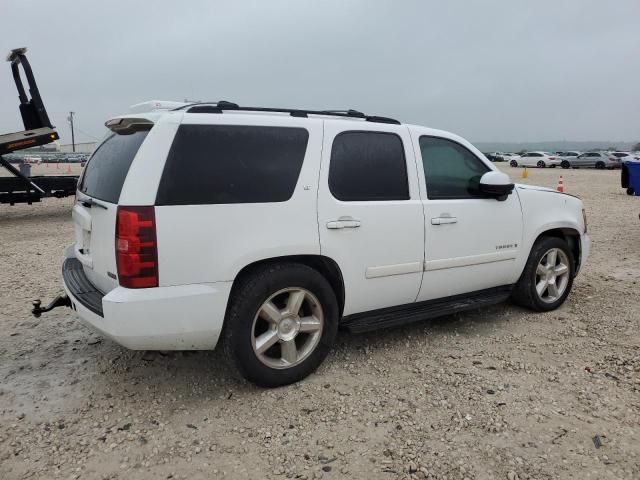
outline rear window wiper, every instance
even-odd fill
[[[94,205],[103,209],[108,210],[107,206],[91,198],[88,198],[84,200],[79,200],[79,204],[80,203],[85,207],[90,208]]]

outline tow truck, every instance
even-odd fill
[[[37,86],[33,72],[26,56],[27,48],[17,48],[10,51],[6,60],[11,63],[11,69],[18,93],[19,102],[19,108],[25,130],[17,132],[0,135],[0,165],[9,171],[10,177],[0,177],[0,202],[9,204],[38,202],[45,197],[63,198],[75,194],[78,176],[67,175],[63,176],[28,176],[23,173],[2,156],[18,151],[51,143],[59,139],[59,135],[49,119]],[[29,96],[25,88],[20,71],[21,66],[28,85]]]

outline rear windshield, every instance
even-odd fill
[[[148,130],[125,134],[109,133],[106,138],[97,148],[86,165],[78,190],[92,197],[112,203],[117,203],[127,174],[131,164],[140,146],[148,134]]]
[[[179,128],[168,156],[157,194],[156,205],[218,204],[284,202],[292,196],[301,170],[308,142],[308,132],[305,128],[289,127],[210,125],[183,125]]]

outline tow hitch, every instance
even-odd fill
[[[37,299],[32,301],[33,308],[32,313],[34,317],[38,318],[42,315],[40,314],[50,311],[55,308],[60,307],[71,307],[71,302],[69,298],[66,294],[61,294],[56,297],[45,307],[41,307],[41,300]]]

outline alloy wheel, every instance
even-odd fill
[[[569,264],[569,259],[566,253],[560,248],[551,248],[542,257],[537,267],[535,274],[535,286],[538,297],[544,302],[548,303],[552,303],[558,300],[564,294],[568,284],[570,271]]]
[[[253,350],[259,360],[270,368],[279,369],[289,368],[301,363],[310,356],[317,346],[321,337],[324,324],[324,314],[319,301],[311,292],[303,288],[296,288],[282,289],[269,297],[260,307],[253,321],[251,338]]]

